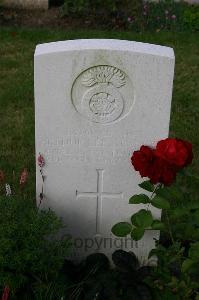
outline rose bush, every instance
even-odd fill
[[[142,194],[132,196],[129,200],[129,204],[146,204],[161,209],[170,209],[170,195],[168,195],[168,188],[164,186],[170,186],[175,179],[178,172],[191,163],[193,158],[192,145],[188,142],[181,139],[173,138],[167,138],[158,142],[155,148],[144,145],[141,146],[140,150],[134,152],[131,158],[131,162],[135,170],[139,172],[142,177],[148,177],[149,179],[139,184],[140,187],[145,190],[152,193],[150,197],[148,195]],[[116,223],[112,228],[112,232],[117,236],[127,236],[129,233],[134,240],[138,240],[142,238],[146,230],[150,229],[157,230],[163,230],[164,225],[160,220],[154,219],[148,205],[147,209],[142,209],[135,214],[131,216],[131,223],[125,222]]]
[[[129,234],[134,241],[140,241],[149,230],[156,230],[160,231],[160,239],[156,240],[156,247],[150,251],[148,258],[156,256],[158,262],[145,282],[152,288],[153,292],[152,299],[160,299],[191,300],[199,300],[199,293],[198,286],[199,272],[198,268],[199,260],[199,207],[198,203],[192,200],[190,196],[186,191],[180,181],[183,179],[199,182],[199,176],[192,176],[190,172],[180,172],[185,167],[191,163],[193,158],[192,145],[188,142],[180,139],[168,138],[158,142],[155,148],[142,145],[140,150],[134,152],[131,158],[132,164],[142,177],[150,178],[140,183],[138,186],[147,192],[131,196],[128,203],[133,206],[133,211],[136,205],[141,205],[141,209],[132,214],[128,220],[121,221],[112,227],[112,233],[118,237],[127,237]],[[152,208],[157,208],[162,210],[162,218],[156,219],[157,215]],[[174,187],[166,186],[172,184],[179,171],[179,178]]]

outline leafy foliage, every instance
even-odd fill
[[[183,21],[187,28],[196,30],[197,32],[199,29],[199,11],[197,7],[195,6],[190,6],[188,7],[187,7],[183,14]]]
[[[129,12],[130,18],[126,20],[128,20],[129,26],[131,29],[144,30],[154,30],[154,29],[158,32],[162,30],[180,31],[187,30],[197,31],[199,27],[198,21],[198,17],[199,11],[198,5],[191,5],[184,2],[178,2],[171,0],[166,0],[164,1],[160,1],[156,3],[154,2],[150,2],[144,3],[142,9],[141,14],[137,15]]]
[[[8,197],[2,196],[0,198],[0,283],[0,287],[9,286],[13,294],[16,294],[21,289],[37,290],[38,287],[54,281],[58,274],[64,261],[64,257],[68,254],[69,247],[69,243],[68,239],[58,240],[54,237],[63,226],[62,223],[51,210],[45,211],[39,211],[30,200],[21,196],[15,196],[17,195]]]
[[[141,187],[141,188],[147,191],[152,192],[154,191],[154,185],[149,181],[151,180],[147,180],[145,181],[144,181],[138,185]]]
[[[141,7],[141,1],[137,0],[124,0],[122,4],[122,6],[120,1],[116,0],[108,0],[104,1],[98,0],[65,0],[62,9],[62,13],[67,15],[73,13],[71,14],[76,14],[76,13],[80,15],[85,14],[92,13],[97,15],[98,14],[102,15],[102,13],[107,14],[105,15],[109,16],[114,13],[122,12],[126,11],[126,12],[130,10],[131,11],[137,12],[137,7]]]
[[[168,299],[181,300],[198,299],[199,295],[198,287],[199,275],[199,271],[198,267],[199,263],[199,207],[198,202],[191,201],[190,195],[183,192],[182,188],[178,187],[164,187],[160,184],[151,186],[149,181],[145,181],[139,186],[147,191],[147,195],[141,194],[130,197],[129,204],[135,205],[139,204],[150,205],[163,210],[163,217],[162,221],[153,219],[151,212],[147,209],[142,209],[132,215],[131,218],[132,227],[131,234],[132,239],[139,240],[143,237],[145,230],[160,230],[165,233],[157,243],[157,247],[151,251],[149,257],[154,256],[158,257],[158,265],[152,269],[151,275],[147,278],[146,282],[152,287],[153,299]],[[186,171],[180,175],[187,176]],[[147,196],[151,191],[151,197]],[[118,230],[120,223],[118,223]],[[113,233],[117,235],[118,232]]]
[[[132,224],[136,227],[141,227],[145,229],[146,228],[150,227],[153,221],[153,218],[151,212],[143,209],[140,210],[136,213],[133,215],[132,214],[131,220]]]
[[[199,27],[199,9],[197,5],[190,5],[184,2],[178,2],[171,0],[167,0],[156,2],[143,2],[139,0],[123,0],[125,1],[111,0],[104,1],[98,0],[65,0],[61,10],[61,16],[86,17],[90,16],[91,18],[95,17],[95,22],[109,26],[110,22],[117,27],[124,27],[138,31],[149,30],[154,30],[158,31],[163,30],[179,31],[188,30],[197,31]]]
[[[146,300],[152,299],[152,295],[151,290],[148,284],[143,281],[150,275],[151,267],[140,267],[137,258],[133,253],[129,253],[122,250],[118,250],[113,253],[112,258],[116,268],[112,269],[106,256],[102,254],[93,254],[88,256],[86,260],[78,265],[75,265],[69,261],[66,261],[63,271],[67,277],[69,276],[71,280],[71,286],[68,287],[65,294],[65,299],[86,300],[118,300],[122,299],[127,300],[133,299]]]
[[[127,235],[131,232],[132,228],[132,225],[129,223],[125,222],[122,222],[115,224],[112,229],[112,232],[119,237],[123,237]]]
[[[182,272],[196,273],[199,277],[199,272],[198,268],[199,262],[199,242],[195,242],[190,245],[190,248],[188,252],[188,258],[185,260],[184,261],[182,265]]]
[[[149,283],[153,287],[154,299],[160,299],[164,294],[165,299],[174,299],[179,300],[183,299],[186,300],[195,299],[197,300],[199,295],[198,290],[199,271],[198,268],[198,244],[197,242],[191,245],[188,245],[189,249],[189,256],[190,257],[186,258],[186,249],[182,246],[180,242],[176,242],[171,245],[166,247],[160,244],[157,244],[157,248],[151,251],[150,256],[155,255],[158,257],[158,265],[154,269],[151,277],[147,279],[148,285]]]
[[[159,196],[156,196],[152,199],[151,204],[155,207],[161,209],[169,209],[170,207],[170,206],[169,202],[165,199]]]
[[[150,203],[150,200],[148,196],[144,194],[138,194],[140,195],[135,195],[130,198],[129,200],[129,204],[139,204],[141,203],[145,204]]]

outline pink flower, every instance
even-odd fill
[[[127,19],[129,23],[133,23],[134,21],[133,17],[128,17],[128,19]]]
[[[20,185],[24,185],[26,183],[28,176],[28,174],[27,169],[24,169],[21,174],[20,179]]]
[[[146,10],[148,7],[146,3],[144,6],[144,10]]]
[[[44,167],[45,166],[45,162],[44,157],[40,154],[39,153],[38,160],[38,164],[40,168]]]
[[[2,298],[1,300],[8,300],[9,298],[10,288],[7,286],[6,286],[3,291]]]
[[[171,18],[172,20],[176,20],[176,15],[172,15]]]

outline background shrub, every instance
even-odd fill
[[[186,9],[184,11],[183,17],[183,21],[186,27],[190,29],[199,30],[199,10],[198,6],[189,6],[191,7],[186,7]]]
[[[64,1],[63,10],[63,15],[75,14],[82,15],[90,14],[101,15],[110,16],[113,14],[117,15],[117,14],[121,15],[126,14],[129,12],[136,12],[137,14],[138,9],[141,9],[142,4],[142,0],[125,0],[121,1],[117,0],[108,0],[104,1],[100,0],[66,0]]]
[[[136,30],[137,31],[154,30],[158,31],[163,30],[173,30],[177,31],[190,30],[195,31],[199,29],[199,5],[191,5],[182,1],[176,2],[173,0],[168,0],[156,2],[147,2],[139,0],[125,0],[121,1],[115,0],[108,0],[104,1],[98,0],[65,0],[62,9],[62,16],[82,17],[89,18],[95,24],[114,25],[118,28],[119,27]]]
[[[13,297],[22,289],[24,295],[27,288],[29,294],[38,290],[47,284],[50,284],[55,281],[62,266],[69,249],[69,242],[66,238],[59,240],[55,238],[55,234],[63,227],[62,223],[51,210],[46,211],[42,211],[36,208],[34,204],[27,198],[16,196],[5,197],[1,195],[0,200],[0,284],[1,290],[6,286],[10,287]]]

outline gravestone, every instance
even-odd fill
[[[91,253],[102,252],[110,256],[113,251],[118,248],[134,251],[142,263],[146,263],[148,254],[155,244],[154,239],[158,239],[159,231],[147,231],[140,242],[135,242],[128,238],[117,238],[111,233],[111,229],[114,224],[121,221],[129,221],[131,215],[146,205],[129,205],[128,200],[134,194],[142,192],[138,185],[141,181],[139,174],[133,170],[130,159],[134,150],[138,150],[142,144],[153,146],[159,140],[168,137],[174,66],[174,54],[171,48],[136,42],[117,40],[95,40],[77,40],[43,44],[37,46],[35,54],[35,103],[36,125],[36,155],[42,154],[46,162],[43,171],[45,177],[44,186],[44,198],[40,206],[46,208],[51,207],[64,221],[67,226],[66,232],[72,235],[74,246],[72,257],[78,260]],[[37,165],[37,199],[42,190],[42,180],[39,168]],[[161,210],[151,207],[152,214],[159,219],[161,215]]]

